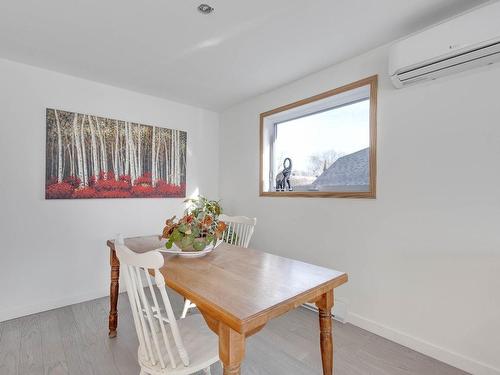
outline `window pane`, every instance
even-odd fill
[[[370,128],[370,100],[362,101],[299,118],[275,124],[275,141],[273,147],[273,176],[277,175],[282,169],[285,158],[290,158],[292,162],[292,175],[290,179],[293,190],[298,191],[369,191],[369,160]],[[270,186],[275,186],[274,181]]]

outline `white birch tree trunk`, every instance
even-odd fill
[[[66,160],[67,158],[65,156],[65,149],[63,146],[62,151],[63,156],[62,159],[62,176],[64,176],[64,172],[66,167]]]
[[[94,126],[91,117],[89,117],[89,123],[91,135],[91,150],[93,175],[97,177],[98,177],[99,174],[98,157],[96,139],[95,135]]]
[[[178,185],[182,184],[181,183],[182,161],[181,163],[181,133],[182,132],[178,131]]]
[[[169,150],[170,157],[169,158],[169,162],[170,166],[169,171],[170,169],[169,177],[169,181],[172,185],[173,183],[173,166],[174,168],[173,159],[173,155],[174,157],[173,150],[173,130],[170,130],[169,133],[170,136],[169,141],[170,145]]]
[[[80,181],[80,186],[83,186],[84,183],[83,166],[81,147],[81,145],[78,128],[78,114],[75,113],[73,121],[73,134],[75,141],[76,147],[77,163],[78,177]]]
[[[113,172],[116,171],[116,167],[114,153],[114,146],[115,145],[111,144],[111,154],[112,156],[111,161],[112,165],[111,165]]]
[[[71,170],[70,172],[71,176],[75,176],[75,144],[74,133],[71,129]]]
[[[69,167],[69,174],[70,176],[74,176],[73,173],[73,151],[71,150],[71,146],[69,143],[66,147],[67,151],[68,149]]]
[[[138,153],[136,144],[134,141],[134,128],[132,128],[132,144],[134,152],[133,154],[134,156],[134,166],[135,176],[136,178],[140,177],[139,166],[138,157]],[[135,128],[137,134],[137,125]]]
[[[142,131],[141,126],[142,125],[138,124],[138,145],[137,149],[138,159],[138,175],[141,176],[143,175],[142,164],[141,146],[142,142]]]
[[[74,159],[73,154],[72,145],[67,145],[68,153],[70,161],[70,165],[69,174],[70,176],[74,176]]]
[[[159,130],[157,135],[158,141],[156,145],[156,159],[155,157],[156,163],[156,169],[155,173],[156,177],[156,180],[154,185],[156,185],[156,182],[159,178],[159,155],[161,138],[162,132]]]
[[[98,161],[100,168],[101,171],[104,171],[104,149],[102,139],[102,134],[101,134],[99,122],[98,122],[96,118],[96,130],[98,138],[100,152],[99,153],[99,157]]]
[[[124,146],[125,150],[125,162],[124,169],[125,175],[129,175],[129,156],[128,137],[128,122],[125,122],[124,140],[125,144]]]
[[[102,129],[98,119],[96,116],[94,118],[96,122],[97,126],[98,135],[100,144],[101,154],[101,169],[106,175],[108,171],[107,149],[106,147],[105,134]]]
[[[129,123],[127,127],[127,146],[126,146],[128,150],[128,168],[130,176],[130,182],[131,180],[133,186],[134,182],[134,170],[132,167],[132,160],[134,157],[132,154],[132,149],[131,145],[132,141],[130,138],[130,129],[133,125]]]
[[[173,166],[172,177],[172,182],[175,186],[177,184],[176,181],[176,169],[177,165],[176,156],[176,131],[174,130],[172,130],[172,162]]]
[[[101,139],[103,150],[103,154],[104,152],[103,159],[103,169],[106,174],[106,178],[107,178],[108,168],[108,157],[107,148],[106,135],[105,128],[100,125],[99,124],[101,135],[102,133],[102,141]],[[97,117],[96,120],[97,122]]]
[[[169,167],[168,152],[167,143],[167,139],[165,136],[163,139],[163,145],[165,148],[165,180],[167,183],[170,182],[169,176],[168,176],[170,168]]]
[[[54,109],[57,128],[58,144],[58,162],[57,169],[58,167],[57,179],[57,183],[61,183],[63,178],[62,157],[62,144],[60,124],[59,118],[57,110],[55,110]]]
[[[123,138],[121,132],[121,130],[119,133],[119,154],[118,152],[119,161],[120,175],[124,175],[125,174],[124,159],[125,161],[124,154]],[[125,124],[123,128],[124,130],[125,126]]]
[[[115,143],[114,162],[114,168],[115,180],[118,181],[120,171],[119,170],[119,162],[118,158],[119,152],[119,130],[118,121],[114,121],[116,122],[116,126],[115,131],[116,132],[115,137]]]
[[[180,160],[179,153],[179,143],[180,139],[178,130],[175,130],[175,183],[176,185],[180,185],[180,178],[179,174],[180,170],[179,165]]]
[[[124,136],[123,134],[123,138],[121,141],[121,153],[120,158],[121,156],[121,161],[122,175],[126,175],[126,169],[125,164],[126,166],[125,153],[125,145]]]
[[[180,149],[181,135],[179,131],[177,130],[176,129],[177,137],[177,144],[175,149],[176,153],[175,160],[176,158],[177,166],[176,175],[177,181],[177,185],[180,185],[181,183],[181,175],[180,177],[181,171],[181,164]]]
[[[177,185],[181,184],[179,182],[179,133],[176,129],[176,149],[175,147],[176,155],[176,185]]]
[[[85,139],[84,128],[84,124],[85,116],[82,120],[80,131],[81,144],[82,150],[83,173],[83,184],[84,186],[88,186],[88,178],[87,161],[86,152]],[[90,116],[86,116],[89,118],[89,123],[90,121]]]
[[[129,124],[129,151],[130,171],[132,183],[133,184],[135,183],[134,182],[137,178],[136,160],[136,156],[135,147],[133,136],[133,128],[132,124]]]
[[[178,160],[178,185],[182,184],[181,183],[181,140],[180,136],[181,134],[179,130],[178,133],[178,154],[177,156]]]
[[[134,140],[134,129],[132,126],[131,131],[131,145],[133,149],[133,158],[134,176],[136,180],[138,176],[137,160],[137,156],[136,147]]]
[[[152,133],[152,166],[151,170],[152,180],[152,186],[155,186],[156,184],[156,170],[155,151],[155,145],[156,141],[155,139],[156,131],[155,126],[153,126]]]
[[[178,131],[178,182],[179,186],[181,184],[182,170],[182,156],[181,131]]]

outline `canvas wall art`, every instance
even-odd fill
[[[122,198],[175,197],[186,197],[186,162],[187,132],[84,114],[52,109],[46,109],[46,199]]]

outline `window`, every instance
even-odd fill
[[[377,75],[261,114],[260,119],[261,143],[260,196],[357,197],[375,198],[376,178],[376,109]]]

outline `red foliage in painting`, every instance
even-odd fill
[[[87,199],[96,198],[96,190],[93,188],[89,187],[85,187],[85,188],[78,189],[73,192],[73,196],[72,197],[76,199]]]
[[[51,199],[64,199],[71,198],[74,189],[72,185],[66,182],[61,182],[63,183],[55,183],[47,186],[46,191],[46,198]]]
[[[123,181],[128,183],[129,185],[131,182],[131,177],[128,175],[120,175],[119,178],[120,181]]]
[[[115,173],[112,171],[108,171],[106,175],[106,179],[110,180],[114,180],[115,178]]]
[[[151,185],[152,183],[152,177],[151,173],[147,172],[148,173],[144,173],[144,175],[139,177],[135,180],[135,185]]]
[[[95,186],[96,182],[97,184],[97,178],[96,176],[93,176],[89,177],[89,186],[93,186],[91,187]]]
[[[67,176],[62,183],[57,183],[57,179],[53,178],[49,179],[46,189],[46,199],[67,199],[71,198],[76,199],[109,198],[128,198],[135,197],[139,198],[158,197],[181,197],[185,196],[185,184],[178,186],[162,180],[157,181],[156,185],[152,187],[151,180],[151,173],[146,173],[135,180],[133,187],[131,184],[131,179],[129,175],[121,175],[117,181],[113,172],[101,173],[97,176],[93,176],[89,178],[89,186],[80,187],[81,181],[77,176]]]
[[[132,194],[128,191],[116,190],[112,190],[114,191],[102,191],[98,192],[96,197],[99,198],[130,198]]]
[[[52,177],[48,178],[46,182],[46,186],[53,185],[53,184],[57,184],[57,177]]]
[[[67,176],[63,181],[71,185],[75,189],[79,187],[81,182],[81,180],[76,176]]]
[[[154,194],[155,190],[152,186],[138,185],[137,186],[133,186],[131,190],[133,196],[138,197],[154,197]]]
[[[180,186],[176,185],[170,184],[162,180],[159,180],[156,185],[155,190],[155,196],[160,197],[181,197],[185,195],[185,184],[181,184]]]
[[[113,180],[107,179],[109,180],[100,180],[95,183],[95,189],[98,191],[108,191],[119,190],[117,191],[124,190],[128,190],[130,189],[130,185],[125,181],[120,181],[122,180],[117,181],[113,179]]]

